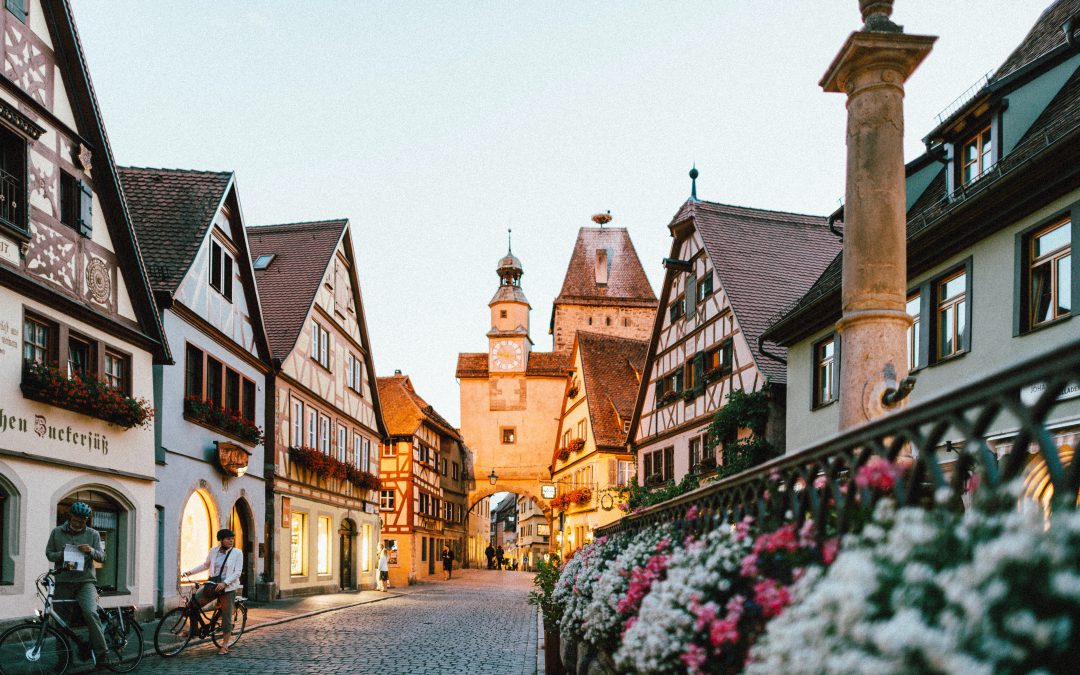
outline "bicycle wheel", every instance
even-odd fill
[[[0,673],[7,675],[18,675],[36,673],[62,673],[67,670],[71,657],[69,645],[59,632],[50,626],[45,626],[37,622],[28,622],[14,626],[0,635]]]
[[[105,632],[106,641],[109,646],[110,660],[106,665],[108,669],[114,672],[128,672],[135,669],[142,660],[144,645],[142,632],[140,626],[134,621],[124,623],[122,630],[117,622],[110,622]]]
[[[165,614],[159,622],[154,634],[154,646],[157,653],[164,657],[171,657],[181,652],[187,645],[191,639],[191,624],[187,607],[178,607]]]
[[[231,647],[236,644],[246,627],[247,613],[247,609],[246,605],[239,602],[235,602],[233,610],[233,630],[231,639],[227,647]],[[214,622],[212,635],[211,635],[213,643],[220,648],[223,642],[222,638],[221,623],[220,619]]]

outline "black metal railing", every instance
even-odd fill
[[[908,469],[899,475],[891,492],[901,504],[961,509],[975,483],[994,488],[1024,475],[1028,494],[1054,508],[1075,508],[1080,490],[1080,461],[1073,461],[1071,450],[1060,452],[1050,429],[1070,420],[1080,427],[1080,398],[1075,398],[1080,380],[1080,344],[1078,340],[950,392],[728,478],[628,516],[597,531],[598,536],[632,532],[661,523],[677,523],[688,532],[700,532],[750,516],[764,522],[802,522],[811,519],[819,537],[826,537],[826,523],[831,534],[850,531],[853,518],[881,496],[870,487],[859,487],[855,479],[859,469],[876,455],[894,461],[903,458]],[[697,517],[687,519],[693,507]]]
[[[20,196],[20,183],[17,177],[5,171],[0,168],[0,219],[23,230],[19,216],[20,212],[19,208]]]

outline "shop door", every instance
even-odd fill
[[[236,534],[235,546],[244,556],[240,581],[241,586],[240,595],[249,595],[249,570],[254,564],[253,555],[254,547],[251,535],[252,531],[246,511],[246,505],[239,501],[231,509],[228,528]]]
[[[343,520],[341,528],[339,532],[340,550],[340,584],[342,589],[354,589],[356,585],[354,579],[354,561],[353,556],[355,536],[355,527],[350,520]]]

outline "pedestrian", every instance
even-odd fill
[[[95,584],[96,576],[94,563],[104,563],[106,556],[99,532],[87,526],[92,514],[90,505],[77,500],[68,510],[66,523],[51,530],[46,547],[46,557],[56,568],[54,599],[59,600],[75,600],[88,628],[95,664],[105,666],[108,662],[108,651],[100,622],[97,615],[98,596]]]
[[[389,557],[387,549],[381,546],[378,561],[379,579],[378,590],[385,592],[390,588],[389,574]]]
[[[494,563],[496,552],[494,548],[490,544],[485,548],[485,553],[487,560],[487,569],[494,569]]]
[[[505,553],[503,548],[500,544],[496,549],[496,561],[497,569],[502,570],[504,565],[505,559]]]
[[[210,569],[211,575],[199,589],[194,598],[194,602],[200,607],[216,600],[221,610],[222,640],[217,653],[221,655],[228,654],[232,640],[233,618],[236,594],[240,586],[240,579],[243,569],[243,553],[235,547],[235,534],[231,529],[223,528],[216,533],[220,545],[210,550],[204,562],[182,574],[186,576]]]
[[[453,563],[455,559],[455,554],[446,544],[442,548],[441,557],[444,574],[444,579],[447,580],[451,579],[452,573]]]
[[[522,560],[522,570],[524,571],[528,571],[529,558],[528,554],[524,554]]]

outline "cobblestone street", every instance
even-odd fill
[[[298,673],[464,674],[532,675],[536,670],[537,624],[535,608],[525,602],[533,576],[527,573],[461,569],[449,583],[440,580],[403,589],[393,589],[384,600],[264,627],[245,634],[229,655],[217,656],[212,645],[196,645],[171,660],[147,655],[138,672],[167,673],[248,673],[260,675]]]

